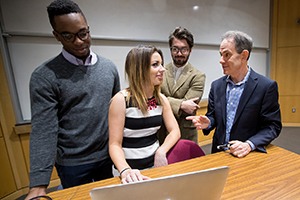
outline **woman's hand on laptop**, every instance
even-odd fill
[[[149,180],[150,178],[146,176],[142,175],[138,169],[129,169],[131,168],[128,169],[121,174],[121,181],[123,184],[128,183],[137,182],[145,180]]]

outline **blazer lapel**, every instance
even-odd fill
[[[235,118],[233,123],[233,125],[242,113],[244,108],[249,100],[257,85],[257,76],[256,76],[254,71],[251,69],[250,75],[246,83],[244,90],[240,99],[240,100],[236,113]]]
[[[223,122],[225,126],[226,124],[226,88],[227,84],[226,80],[227,76],[224,76],[224,77],[221,84],[218,88],[218,94],[220,95],[221,107],[221,115],[223,118]]]
[[[188,63],[183,70],[180,76],[176,82],[176,84],[175,84],[172,92],[174,93],[185,83],[188,78],[190,74],[190,72],[192,69],[191,64]],[[174,82],[174,77],[173,80]]]
[[[173,94],[174,80],[174,71],[172,63],[170,63],[164,68],[166,68],[165,77],[166,75],[165,79],[166,83],[170,96],[174,95]]]

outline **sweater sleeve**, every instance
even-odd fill
[[[30,84],[31,109],[32,113],[32,117],[31,121],[32,125],[32,130],[30,134],[30,187],[45,185],[47,186],[49,183],[55,159],[56,153],[58,125],[57,112],[57,99],[55,99],[55,92],[52,86],[46,79],[41,77],[38,72],[34,72],[31,77]]]

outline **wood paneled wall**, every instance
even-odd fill
[[[273,3],[274,7],[273,11],[272,34],[272,42],[271,75],[274,80],[276,80],[279,86],[279,99],[281,107],[282,121],[285,125],[292,126],[300,126],[300,62],[300,0],[274,0]]]

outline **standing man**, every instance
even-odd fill
[[[119,78],[116,66],[109,60],[98,55],[90,50],[91,38],[88,24],[84,15],[78,5],[70,0],[54,0],[47,8],[49,20],[55,37],[63,46],[62,52],[57,56],[39,66],[32,74],[30,81],[30,89],[32,120],[32,130],[30,136],[30,190],[26,199],[46,194],[46,189],[49,183],[52,170],[55,164],[63,188],[66,188],[112,177],[112,162],[108,153],[108,111],[110,99],[120,90]]]
[[[181,27],[177,27],[169,36],[169,45],[171,53],[172,58],[172,62],[165,66],[166,70],[162,86],[161,91],[168,99],[171,105],[173,113],[175,116],[179,125],[182,139],[188,139],[198,143],[198,135],[197,131],[192,122],[185,119],[189,115],[195,115],[198,108],[199,108],[198,104],[202,97],[204,89],[205,81],[205,74],[198,70],[188,62],[190,54],[192,50],[194,43],[194,39],[192,34],[186,29]],[[168,134],[164,127],[159,131],[158,136],[161,143],[162,143],[167,134]]]
[[[194,38],[190,31],[186,29],[181,27],[176,27],[169,37],[169,43],[172,59],[173,61],[165,66],[166,70],[162,86],[160,91],[165,95],[166,95],[171,105],[173,113],[177,120],[181,133],[181,138],[191,140],[198,144],[198,135],[197,131],[192,122],[185,119],[187,115],[195,115],[198,108],[199,108],[198,104],[202,97],[204,88],[205,80],[205,74],[198,70],[188,62],[192,49],[194,45]],[[161,143],[162,143],[167,134],[168,134],[164,127],[159,131],[158,136]]]
[[[203,129],[203,134],[208,135],[211,130],[216,129],[213,137],[212,152],[213,153],[229,148],[231,154],[238,157],[244,157],[254,150],[266,152],[265,147],[267,145],[279,135],[282,127],[280,112],[280,107],[278,101],[278,87],[276,82],[255,72],[253,69],[248,66],[248,61],[252,48],[253,42],[251,37],[244,33],[239,31],[229,31],[224,34],[219,50],[221,56],[220,61],[225,75],[212,83],[209,96],[208,110],[205,116],[190,116],[186,119],[192,120],[197,129]]]

